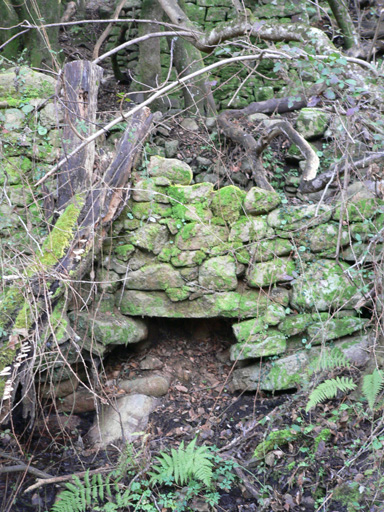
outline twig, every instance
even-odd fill
[[[53,477],[52,476],[39,478],[37,482],[25,490],[24,493],[28,493],[42,486],[55,483],[59,483],[61,484],[71,479],[75,476],[79,478],[83,477],[88,471],[83,471],[81,472],[75,473],[61,476]],[[109,472],[112,470],[110,466],[106,466],[93,470],[89,471],[88,474],[91,475],[100,473]]]
[[[10,473],[17,472],[25,472],[30,473],[40,479],[48,479],[53,477],[49,474],[36,468],[22,463],[22,464],[17,465],[13,466],[7,466],[0,468],[0,474]]]

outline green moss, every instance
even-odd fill
[[[267,453],[275,449],[280,448],[286,445],[290,442],[297,439],[302,434],[294,430],[286,429],[282,430],[276,431],[270,433],[265,440],[258,444],[254,452],[254,459],[260,460],[264,458]]]
[[[332,435],[332,433],[330,429],[328,428],[324,428],[315,439],[314,442],[314,453],[316,453],[318,449],[320,442],[322,442],[327,443],[330,439]]]
[[[67,249],[73,236],[73,232],[76,226],[79,215],[81,211],[81,202],[79,201],[77,205],[73,203],[68,205],[57,221],[52,231],[42,246],[43,253],[39,258],[39,263],[45,267],[53,266],[64,256],[66,247]]]
[[[168,288],[165,290],[168,297],[172,302],[177,302],[185,300],[189,297],[190,293],[190,291],[189,287],[185,286],[184,286],[180,288]]]
[[[131,244],[123,244],[125,245],[117,246],[115,247],[114,251],[118,258],[124,261],[128,261],[129,258],[135,250],[135,247]]]
[[[21,291],[16,287],[12,286],[3,294],[0,300],[0,325],[5,329],[15,317],[16,313],[24,303],[24,297]]]
[[[166,263],[170,262],[171,258],[176,257],[180,254],[181,251],[175,247],[164,247],[158,256],[158,260],[162,262],[166,262]]]
[[[22,307],[19,311],[13,326],[14,329],[26,329],[30,328],[33,322],[33,318],[31,308],[29,303],[25,301]]]
[[[172,216],[172,207],[160,203],[148,202],[143,202],[137,203],[133,202],[131,205],[131,212],[134,217],[139,220],[146,220],[150,217],[155,216],[159,216],[163,218]]]
[[[242,206],[246,193],[237,187],[230,185],[231,186],[224,187],[218,190],[214,195],[212,201],[212,209],[215,215],[221,218],[226,222],[231,224],[237,220],[241,213]]]

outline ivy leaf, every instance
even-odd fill
[[[336,96],[333,90],[331,89],[327,89],[324,93],[324,95],[326,98],[331,100],[336,98]]]

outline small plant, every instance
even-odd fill
[[[316,387],[309,397],[309,400],[306,407],[306,412],[307,412],[314,407],[326,399],[330,399],[336,397],[338,391],[344,392],[353,390],[356,388],[356,384],[354,383],[352,378],[342,377],[338,377],[326,380]]]
[[[149,473],[152,477],[151,484],[159,482],[160,483],[168,482],[173,478],[176,484],[184,485],[193,480],[198,480],[210,488],[212,479],[212,470],[213,464],[212,462],[213,454],[208,447],[204,446],[196,447],[196,438],[189,443],[184,450],[184,442],[181,443],[178,450],[172,449],[170,455],[164,452],[156,459],[160,464],[152,467],[153,471]]]
[[[384,376],[382,371],[375,369],[372,374],[366,375],[363,380],[362,390],[363,396],[367,399],[370,409],[373,410],[375,403],[380,392],[384,386]]]

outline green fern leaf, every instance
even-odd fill
[[[376,400],[380,392],[384,386],[384,376],[382,371],[375,369],[372,374],[366,375],[363,380],[362,390],[363,396],[367,399],[370,409],[373,410]]]
[[[341,377],[337,377],[333,379],[326,380],[314,389],[314,391],[310,394],[308,403],[306,408],[306,412],[320,403],[327,399],[335,398],[339,389],[342,392],[350,391],[355,389],[356,385],[351,378]]]

